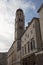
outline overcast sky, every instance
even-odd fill
[[[25,22],[26,26],[28,22],[30,22],[33,17],[38,17],[39,16],[37,12],[38,9],[43,1],[43,0],[0,0],[0,52],[4,52],[8,51],[8,50],[11,46],[14,40],[14,38],[15,34],[14,36],[15,32],[14,34],[15,27],[14,23],[15,25],[15,13],[18,8],[19,8],[23,9],[25,16]]]

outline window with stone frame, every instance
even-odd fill
[[[19,29],[23,29],[22,25],[21,27],[20,25]]]
[[[24,47],[22,47],[22,55],[24,55]]]
[[[33,32],[33,30],[31,30],[31,35]]]
[[[33,24],[33,29],[35,26],[35,24]]]
[[[27,43],[28,51],[29,53],[29,40]]]
[[[25,51],[25,55],[26,53],[26,44],[24,47]]]
[[[30,43],[31,45],[31,50],[34,50],[35,48],[35,42],[34,38],[32,38]]]
[[[22,22],[24,22],[22,21],[24,20],[19,18],[19,21]]]
[[[21,41],[17,41],[17,50],[18,52],[21,48]]]
[[[20,13],[20,17],[22,14],[23,13]]]
[[[31,50],[33,50],[32,40],[31,43]]]
[[[19,20],[20,21],[21,21],[20,17]]]

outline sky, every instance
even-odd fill
[[[39,17],[39,13],[38,15],[37,11],[42,3],[43,3],[43,0],[0,0],[0,52],[7,52],[11,46],[13,42],[15,39],[14,40],[15,34],[15,17],[16,13],[15,15],[17,9],[20,8],[23,10],[25,17],[25,26],[27,26],[28,22],[31,22],[31,19],[34,17]]]

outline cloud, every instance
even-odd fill
[[[31,9],[35,10],[35,6],[33,2],[29,1],[30,2],[26,2],[25,0],[0,0],[0,51],[7,51],[10,47],[11,46],[13,41],[14,41],[14,38],[15,34],[14,36],[15,32],[14,34],[15,28],[15,24],[14,26],[15,22],[15,14],[17,9],[20,8],[24,10],[25,13],[27,11],[25,10]]]
[[[11,10],[13,15],[17,9],[20,8],[22,8],[25,12],[26,10],[31,8],[31,9],[35,10],[35,8],[36,8],[34,3],[31,1],[27,2],[24,0],[10,0],[6,3],[7,5],[8,11],[10,11],[11,13]]]
[[[4,36],[0,35],[0,51],[6,51],[4,50],[8,51],[8,50],[12,44],[10,43],[13,43],[12,38],[13,37],[7,38]]]

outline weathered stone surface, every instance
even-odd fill
[[[7,65],[7,53],[0,53],[0,65]]]

